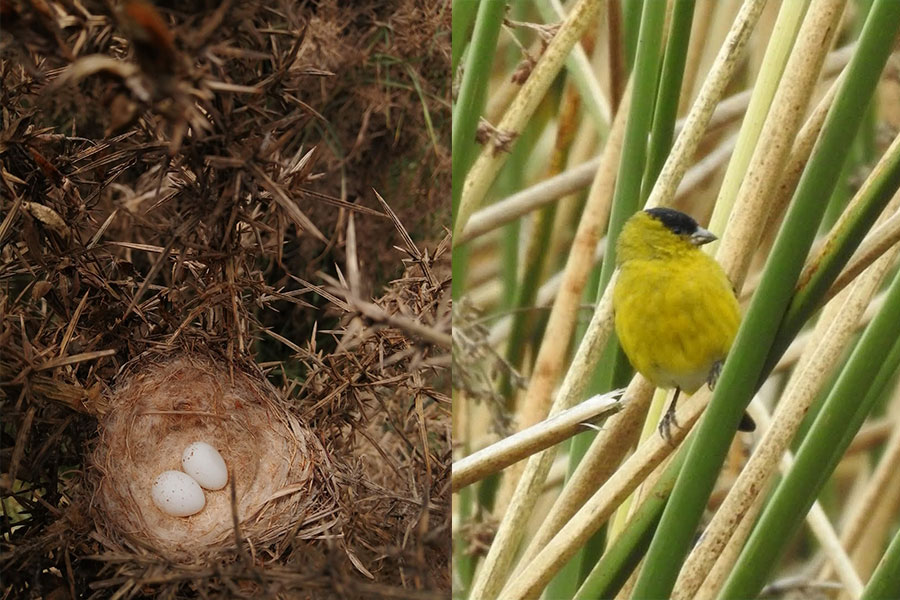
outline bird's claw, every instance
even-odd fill
[[[720,375],[722,370],[723,365],[723,361],[719,360],[713,364],[708,377],[707,382],[709,389],[713,391]]]
[[[670,409],[663,416],[659,424],[658,429],[660,436],[671,445],[673,446],[671,430],[673,423],[676,427],[680,427],[677,421],[675,411]]]

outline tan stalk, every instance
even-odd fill
[[[579,0],[548,46],[497,127],[504,137],[518,135],[531,117],[552,83],[572,49],[603,7],[603,0]],[[501,147],[501,143],[493,142],[486,145],[472,166],[465,180],[453,234],[454,239],[459,237],[472,213],[477,209],[504,163],[508,155]]]
[[[692,600],[714,600],[731,571],[743,547],[743,542],[749,534],[764,503],[767,494],[759,493],[752,502],[738,524],[734,534],[717,558],[713,567]],[[841,547],[835,531],[820,504],[815,501],[807,517],[807,522],[822,546],[835,563],[840,565],[841,579],[846,588],[854,591],[854,598],[858,598],[862,588],[862,583],[849,558]],[[766,431],[770,428],[772,417],[763,405],[754,401],[750,411],[761,430]],[[789,470],[794,462],[791,452],[786,452],[780,462],[780,469],[783,474]]]
[[[774,426],[768,430],[705,531],[703,538],[692,551],[684,565],[673,592],[673,598],[692,598],[712,566],[757,495],[766,487],[777,466],[779,459],[793,438],[821,386],[842,355],[860,319],[897,252],[880,258],[844,295],[834,301],[828,311],[832,318],[821,318],[815,328],[824,332],[819,335],[820,343],[807,346],[809,358],[799,361],[804,367],[795,371],[800,374],[792,378],[774,414]]]
[[[861,577],[868,579],[871,575],[883,554],[900,508],[900,470],[896,469],[896,463],[893,463],[894,467],[891,477],[886,483],[879,501],[869,519],[868,523],[856,548],[851,555],[853,563]]]
[[[826,299],[832,297],[852,280],[874,260],[892,246],[900,242],[900,211],[897,207],[897,193],[889,205],[895,206],[890,217],[872,230],[864,239],[826,294]]]
[[[755,149],[726,227],[722,246],[717,257],[737,289],[741,288],[754,253],[750,252],[737,255],[721,252],[726,244],[746,245],[752,241],[752,247],[756,246],[770,211],[771,196],[779,182],[801,124],[846,0],[819,0],[811,5],[807,13],[761,132]]]
[[[452,488],[454,492],[501,470],[514,463],[585,430],[585,423],[592,423],[619,410],[621,405],[615,392],[588,399],[571,408],[476,452],[454,462],[452,473]]]
[[[841,533],[841,544],[848,552],[855,552],[864,534],[865,529],[870,526],[873,515],[880,504],[884,503],[886,493],[891,489],[891,477],[896,477],[898,472],[897,466],[900,461],[900,429],[895,425],[877,466],[867,485],[860,501],[854,504]],[[833,566],[829,563],[825,563],[819,574],[819,579],[829,579],[833,571]]]
[[[652,437],[638,448],[585,504],[511,581],[503,591],[502,598],[510,600],[519,600],[535,597],[558,571],[610,517],[612,513],[648,474],[680,444],[709,401],[711,395],[708,389],[704,388],[683,402],[676,414],[676,420],[682,426],[673,428],[671,440],[667,441],[658,435]]]
[[[685,121],[684,127],[675,140],[669,155],[646,202],[646,207],[665,206],[669,205],[688,167],[692,163],[698,147],[708,127],[712,115],[735,71],[740,64],[748,40],[765,4],[765,0],[745,0],[717,56]]]
[[[741,181],[745,177],[747,169],[772,100],[777,90],[778,85],[798,31],[802,23],[809,1],[805,0],[779,4],[778,15],[764,53],[762,69],[754,80],[749,103],[738,134],[738,146],[730,160],[716,200],[715,207],[709,223],[709,229],[714,232],[724,231],[725,225],[734,205]],[[714,241],[706,247],[714,255],[719,241]]]
[[[553,387],[557,382],[562,371],[569,343],[575,327],[580,299],[593,261],[594,252],[609,215],[617,165],[621,151],[627,108],[630,103],[630,85],[621,104],[626,110],[620,110],[615,120],[589,195],[566,265],[559,294],[554,302],[545,330],[553,334],[545,336],[537,355],[533,374],[520,410],[519,427],[526,427],[540,420],[547,414]]]
[[[745,0],[709,75],[705,80],[697,100],[692,108],[648,199],[647,206],[664,205],[670,203],[690,161],[692,160],[710,118],[743,54],[743,50],[764,5],[764,0]],[[593,331],[601,330],[598,324],[612,321],[611,304],[608,300],[609,292],[613,287],[611,282],[595,312],[575,359],[590,355],[606,341],[592,335]],[[566,488],[572,488],[572,493],[567,492],[565,500],[571,506],[576,506],[583,502],[590,489],[596,489],[598,480],[588,468],[578,468]],[[604,449],[606,436],[597,436],[583,460],[588,465],[598,465],[609,464],[622,458],[607,454],[599,458],[599,453]],[[630,419],[634,414],[623,411],[620,423],[632,425]],[[608,428],[608,436],[616,435],[616,426],[611,422]],[[570,380],[571,372],[567,374],[566,381]],[[636,385],[634,379],[628,389]]]
[[[554,501],[550,510],[531,539],[519,562],[518,575],[539,552],[613,473],[626,453],[638,440],[643,419],[647,411],[654,387],[642,377],[636,376],[631,382],[628,388],[631,400],[622,411],[611,418],[595,439],[589,451],[581,461],[570,479]]]
[[[686,112],[691,104],[691,100],[694,96],[693,92],[702,54],[706,46],[707,37],[698,33],[708,31],[711,18],[716,6],[715,2],[700,2],[696,7],[692,27],[692,33],[689,43],[688,52],[683,76],[682,93],[679,105],[679,114]]]
[[[475,599],[485,598],[490,599],[496,598],[507,576],[524,529],[555,456],[555,447],[529,458],[486,557],[476,575],[470,598]],[[613,328],[611,294],[607,293],[601,299],[585,334],[584,340],[579,347],[550,411],[551,416],[573,405],[583,397],[590,375]]]

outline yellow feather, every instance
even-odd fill
[[[615,328],[622,348],[635,368],[656,386],[667,388],[677,387],[692,394],[707,381],[716,363],[724,360],[734,340],[740,321],[740,310],[730,282],[719,264],[689,240],[689,235],[675,233],[658,219],[643,211],[631,217],[622,229],[617,248],[617,261],[620,271],[614,291]]]

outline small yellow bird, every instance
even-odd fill
[[[671,423],[675,421],[675,408],[680,390],[692,394],[707,382],[712,389],[740,325],[740,309],[731,283],[720,265],[698,247],[716,239],[715,235],[698,225],[694,219],[683,213],[669,208],[653,208],[636,213],[625,224],[618,239],[616,260],[619,272],[614,291],[615,329],[622,347],[633,367],[658,388],[676,388],[676,393],[659,427],[661,434],[668,440]],[[741,428],[752,430],[752,421],[746,416]]]

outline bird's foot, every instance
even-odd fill
[[[680,427],[676,418],[676,403],[681,389],[676,389],[676,392],[667,410],[659,423],[658,430],[662,438],[667,441],[670,445],[674,445],[672,441],[671,428],[673,424],[677,427]]]
[[[711,391],[715,389],[715,386],[720,375],[722,370],[723,365],[723,361],[719,360],[714,363],[713,364],[708,377],[707,382],[708,386]]]
[[[675,415],[675,411],[667,411],[659,423],[658,430],[662,438],[671,445],[673,446],[671,430],[673,424],[677,427],[679,427]]]

